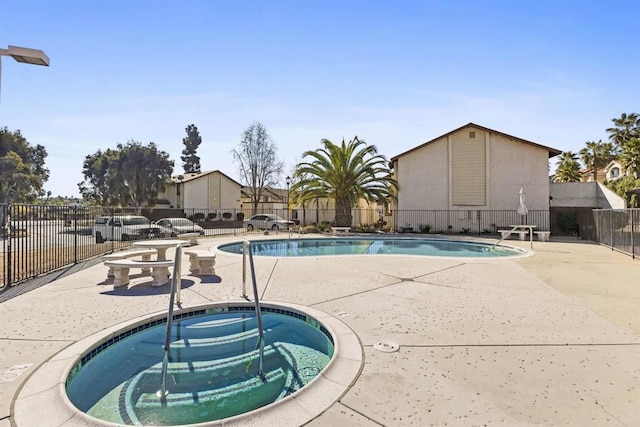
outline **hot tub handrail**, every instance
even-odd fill
[[[181,280],[181,270],[180,266],[181,262],[181,245],[176,245],[176,249],[173,273],[170,288],[170,293],[169,306],[167,316],[167,323],[164,346],[164,353],[161,378],[161,389],[157,392],[157,396],[162,399],[164,399],[168,393],[166,389],[166,379],[168,367],[168,356],[170,349],[171,333],[173,317],[173,308],[176,294],[178,294],[178,304],[179,302],[179,296]]]
[[[246,255],[248,251],[254,298],[255,309],[258,326],[258,332],[259,336],[257,346],[259,349],[259,374],[262,378],[263,374],[264,341],[264,332],[263,328],[260,302],[259,300],[257,286],[255,271],[253,259],[252,247],[249,241],[245,240],[243,243],[243,297],[247,298],[246,293]]]

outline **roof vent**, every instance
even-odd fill
[[[475,131],[470,131],[469,134],[469,138],[475,138],[476,136],[476,135]]]

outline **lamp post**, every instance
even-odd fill
[[[178,175],[177,177],[176,190],[176,206],[177,208],[181,208],[181,184],[184,178],[184,176],[182,175]]]
[[[49,57],[41,50],[11,46],[6,49],[0,49],[0,95],[1,93],[1,84],[2,64],[1,62],[2,56],[10,56],[18,62],[30,64],[34,65],[49,66]],[[11,286],[12,282],[12,264],[11,260],[12,256],[12,251],[10,223],[11,204],[14,194],[15,182],[11,188],[10,186],[8,205],[6,209],[7,214],[7,218],[0,218],[0,223],[6,220],[7,224],[7,253],[9,262],[7,264],[7,286]]]
[[[1,78],[1,56],[10,56],[18,62],[34,65],[49,66],[50,61],[47,55],[43,51],[35,49],[13,46],[9,45],[7,49],[0,49],[0,80]],[[1,87],[1,79],[0,81],[0,89]]]
[[[288,176],[286,177],[287,193],[286,203],[287,205],[287,222],[289,219],[289,199],[290,195],[289,190],[291,182],[291,178]]]

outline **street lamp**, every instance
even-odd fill
[[[290,195],[289,190],[291,182],[291,178],[288,176],[286,177],[287,193],[287,200],[286,198],[287,204],[287,218],[285,219],[289,220],[289,199]]]
[[[10,56],[18,62],[34,65],[49,66],[50,61],[47,55],[43,51],[35,49],[12,46],[8,46],[8,49],[0,49],[0,78],[1,76],[1,56]]]
[[[181,184],[184,178],[184,176],[182,175],[178,175],[177,177],[176,190],[176,204],[177,208],[181,208]]]
[[[41,50],[11,46],[6,49],[0,49],[0,95],[1,93],[1,78],[2,64],[1,62],[2,56],[11,56],[18,62],[36,65],[49,66],[49,57]],[[14,192],[12,187],[9,191],[9,205],[7,211],[7,218],[0,218],[0,224],[2,220],[6,220],[7,228],[8,233],[10,233],[10,223],[11,219],[10,215],[11,209],[11,202],[15,193]],[[11,286],[12,276],[12,268],[11,263],[7,263],[7,275],[8,281],[7,285]],[[11,234],[7,234],[7,253],[10,260],[11,258],[12,246],[10,235]]]

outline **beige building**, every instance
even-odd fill
[[[212,171],[197,173],[189,173],[171,177],[169,181],[165,185],[165,192],[159,195],[159,199],[165,199],[171,208],[194,209],[240,209],[241,205],[241,184],[220,171],[216,170]]]
[[[549,158],[561,154],[559,150],[481,126],[470,123],[433,139],[394,157],[390,160],[399,188],[396,208],[398,212],[397,222],[400,226],[405,223],[401,217],[403,211],[417,210],[478,211],[517,210],[519,203],[519,192],[522,187],[526,194],[526,205],[529,210],[549,210]]]

